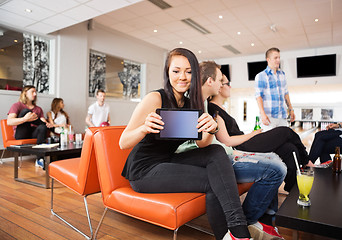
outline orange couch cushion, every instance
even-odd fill
[[[71,158],[73,159],[68,159],[64,160],[56,161],[49,164],[49,176],[57,180],[66,186],[80,194],[82,194],[83,188],[83,187],[79,185],[78,176],[79,172],[79,168],[80,158]]]
[[[113,206],[111,209],[122,213],[148,222],[169,229],[173,230],[182,225],[206,212],[205,205],[205,193],[163,193],[151,194],[135,192],[131,187],[123,187],[115,190],[104,200],[106,206]]]

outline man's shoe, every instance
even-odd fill
[[[38,167],[45,169],[44,168],[44,159],[40,158],[41,159],[36,159],[35,166]]]
[[[279,240],[284,239],[278,232],[277,228],[275,227],[264,224],[258,221],[257,223],[248,226],[248,230],[249,229],[251,235],[254,239],[255,240]]]
[[[223,240],[253,240],[253,238],[237,238],[232,235],[230,231],[228,231],[224,237]]]

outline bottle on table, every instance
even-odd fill
[[[255,131],[259,129],[261,129],[260,123],[259,116],[256,116],[256,121],[255,125],[254,130]]]
[[[62,129],[62,130],[60,134],[60,145],[62,146],[67,144],[67,133],[65,129],[64,128],[63,126]]]
[[[71,125],[69,125],[68,138],[69,136],[69,142],[73,142],[74,140],[74,133],[73,129]]]
[[[340,173],[341,171],[341,160],[340,151],[340,147],[336,147],[335,150],[335,154],[333,160],[333,164],[332,168],[334,173]]]

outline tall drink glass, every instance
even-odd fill
[[[311,200],[310,202],[309,195],[313,184],[314,178],[314,171],[312,170],[304,170],[306,171],[297,172],[297,182],[299,190],[299,198],[297,202],[297,204],[304,207],[312,205],[311,204]]]

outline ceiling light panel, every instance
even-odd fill
[[[150,2],[162,9],[164,10],[165,9],[171,8],[172,6],[165,2],[166,1],[160,0],[147,0]]]
[[[181,21],[193,28],[202,33],[203,34],[207,34],[212,33],[206,29],[191,19],[189,18],[185,19],[182,19]]]
[[[231,45],[224,45],[223,47],[233,53],[237,55],[237,54],[241,54],[241,52],[239,51]]]

